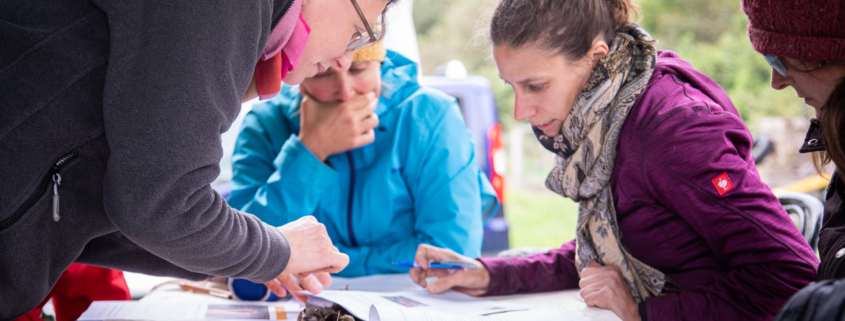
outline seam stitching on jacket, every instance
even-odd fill
[[[98,11],[93,11],[81,17],[72,23],[60,29],[48,36],[44,38],[33,46],[28,49],[7,65],[0,68],[0,74],[4,74],[8,69],[13,67],[22,60],[35,53],[41,48],[45,46],[53,40],[53,39],[64,35],[71,30],[85,23],[100,12]]]

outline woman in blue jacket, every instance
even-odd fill
[[[233,156],[232,193],[228,201],[234,207],[257,216],[271,225],[281,225],[311,214],[325,225],[334,244],[350,257],[350,265],[338,274],[345,277],[407,272],[407,268],[391,266],[392,261],[413,259],[418,246],[423,243],[451,249],[464,255],[479,256],[482,239],[482,218],[491,216],[499,208],[495,193],[487,178],[477,166],[471,134],[466,127],[455,99],[438,91],[420,86],[417,80],[417,65],[401,55],[388,51],[380,44],[356,52],[352,67],[346,73],[329,69],[305,80],[300,87],[284,87],[280,95],[268,102],[255,105],[245,119]]]

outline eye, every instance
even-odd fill
[[[363,68],[350,68],[349,71],[352,75],[357,74],[363,71],[365,69]]]
[[[527,86],[529,90],[536,92],[542,91],[544,89],[544,85],[542,84],[538,85],[529,85]]]
[[[362,38],[362,33],[356,26],[356,30],[353,33],[352,37],[351,37],[350,41],[354,41],[358,40]]]

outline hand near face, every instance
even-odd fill
[[[581,289],[580,294],[588,306],[601,308],[611,310],[624,321],[637,321],[641,320],[639,313],[638,306],[634,301],[627,285],[618,267],[614,266],[603,266],[591,260],[589,267],[582,270],[579,285]]]
[[[320,223],[312,216],[307,216],[278,228],[285,236],[289,243],[291,251],[290,259],[286,268],[279,277],[264,284],[273,292],[280,296],[284,296],[287,291],[298,291],[307,290],[315,294],[321,293],[323,286],[331,285],[331,279],[329,273],[337,273],[347,266],[350,258],[341,252],[333,245],[324,225]],[[298,295],[294,293],[294,297],[301,301],[307,300],[307,296]],[[291,275],[296,276],[300,283],[298,285]]]
[[[378,97],[372,92],[361,95],[357,95],[343,102],[331,102],[327,103],[319,102],[303,90],[303,98],[300,109],[301,115],[299,139],[320,161],[324,161],[328,156],[344,152],[370,143],[374,141],[374,128],[379,124],[378,117],[374,112],[378,102]]]
[[[414,268],[410,269],[409,274],[414,282],[427,289],[429,293],[440,293],[449,289],[452,289],[469,295],[476,296],[483,294],[487,289],[489,285],[489,273],[486,267],[479,262],[468,257],[463,256],[448,249],[439,248],[426,244],[422,244],[418,247],[415,262],[423,268]],[[472,263],[476,264],[477,268],[464,270],[434,269],[428,269],[428,262],[441,261],[454,260]],[[426,283],[427,277],[437,277],[438,279],[430,283]]]

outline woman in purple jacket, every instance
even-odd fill
[[[540,144],[557,155],[556,165],[545,182],[548,188],[579,203],[576,239],[555,250],[525,258],[481,258],[476,261],[443,249],[420,245],[415,260],[423,268],[410,270],[411,278],[434,294],[450,288],[473,295],[499,295],[579,288],[587,305],[613,310],[622,320],[769,320],[791,295],[814,279],[818,260],[767,186],[760,180],[751,154],[752,138],[723,88],[671,52],[657,52],[647,31],[627,21],[634,8],[629,0],[501,0],[490,25],[494,56],[502,79],[511,84],[516,96],[514,118],[531,122]],[[428,269],[428,261],[459,260],[476,263],[478,269],[457,271]],[[425,277],[440,277],[426,284]]]

